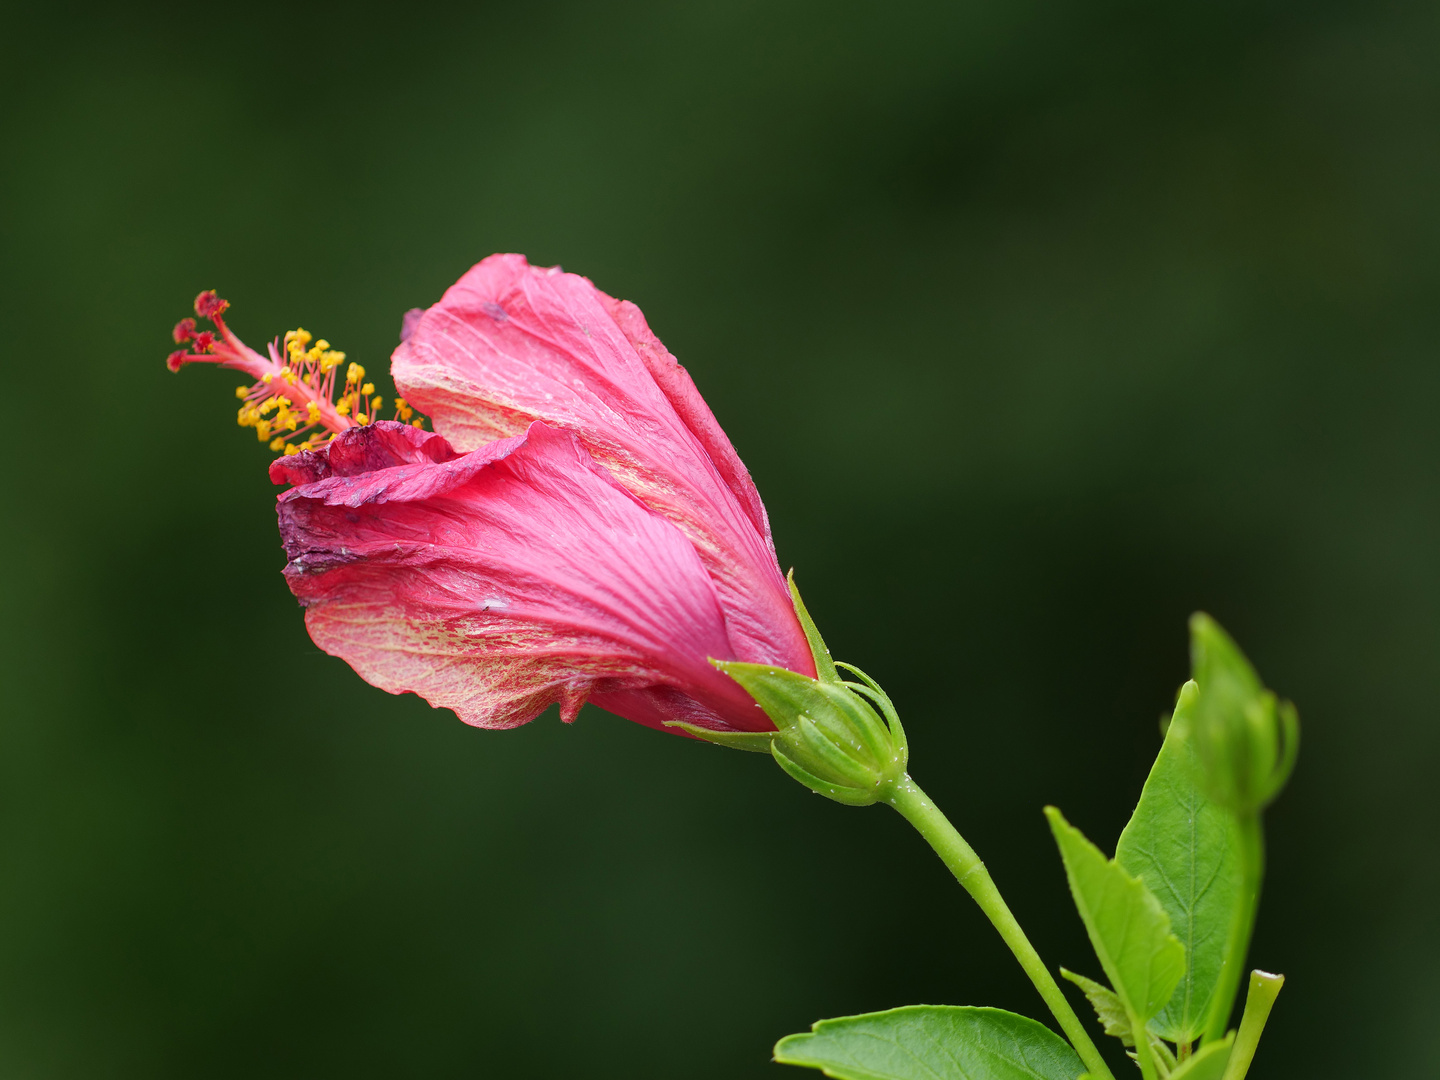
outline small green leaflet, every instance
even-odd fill
[[[1082,989],[1095,1011],[1107,1035],[1119,1038],[1126,1048],[1135,1048],[1134,1032],[1124,1005],[1116,994],[1105,985],[1061,967],[1062,976]],[[1152,1029],[1147,1029],[1147,1036],[1153,1058],[1168,1065],[1174,1061],[1171,1050]]]
[[[1084,1064],[1066,1042],[1042,1024],[1010,1012],[991,1008],[916,1005],[875,1013],[818,1021],[809,1033],[788,1036],[775,1045],[774,1058],[779,1063],[817,1068],[838,1080],[1075,1080],[1084,1070]]]
[[[1071,891],[1101,965],[1130,1017],[1132,1029],[1141,1028],[1165,1006],[1185,970],[1185,948],[1170,931],[1170,920],[1160,903],[1140,879],[1132,877],[1102,853],[1062,817],[1058,809],[1048,806],[1045,811],[1060,849]]]
[[[1101,983],[1070,971],[1062,967],[1060,971],[1063,977],[1077,986],[1083,991],[1096,1013],[1106,1034],[1120,1039],[1123,1045],[1132,1048],[1135,1044],[1133,1030],[1123,1004],[1115,993]]]
[[[1152,1030],[1175,1043],[1195,1040],[1203,1031],[1224,960],[1228,932],[1241,887],[1241,871],[1233,815],[1204,796],[1195,783],[1199,763],[1188,741],[1188,711],[1197,696],[1193,680],[1182,687],[1166,738],[1145,785],[1138,804],[1117,845],[1116,861],[1127,873],[1141,878],[1170,916],[1172,929],[1186,949],[1187,968],[1172,998],[1151,1023]]]
[[[1232,1033],[1221,1041],[1208,1043],[1199,1051],[1180,1065],[1170,1073],[1169,1080],[1221,1080],[1229,1060],[1234,1034]]]

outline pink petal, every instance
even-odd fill
[[[402,394],[431,416],[437,429],[461,450],[520,433],[536,420],[575,433],[600,465],[647,506],[675,524],[695,546],[713,580],[737,657],[814,675],[814,666],[774,552],[764,508],[745,468],[687,374],[650,331],[638,308],[605,295],[584,277],[530,266],[522,255],[494,255],[474,267],[417,321],[393,356],[392,371]]]
[[[354,477],[405,464],[446,462],[460,456],[442,436],[406,425],[386,422],[368,426],[370,434],[364,437],[336,438],[321,451],[282,456],[273,460],[269,468],[270,479],[276,484],[307,485],[335,476]]]
[[[617,300],[595,289],[621,331],[640,357],[652,379],[699,444],[758,532],[764,536],[774,558],[773,542],[766,512],[750,475],[686,370],[651,331],[639,307],[629,301]]]
[[[555,701],[569,720],[590,695],[619,714],[656,727],[666,719],[682,719],[719,729],[767,730],[771,725],[742,690],[707,661],[734,656],[714,588],[693,546],[675,526],[647,509],[597,465],[573,435],[534,422],[522,436],[499,440],[468,454],[456,454],[441,437],[393,422],[348,429],[321,451],[281,458],[271,471],[277,482],[301,482],[279,499],[280,528],[289,560],[285,577],[306,609],[307,628],[320,648],[347,661],[368,681],[394,693],[411,691],[481,727],[509,727],[525,723]]]

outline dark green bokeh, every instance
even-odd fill
[[[431,303],[471,262],[500,249],[571,268],[635,302],[693,374],[761,485],[782,553],[835,651],[881,679],[905,716],[915,774],[975,843],[1049,962],[1096,972],[1039,807],[1051,801],[1108,850],[1136,797],[1186,665],[1186,615],[1209,609],[1302,715],[1306,744],[1293,784],[1269,814],[1271,863],[1253,959],[1290,976],[1256,1063],[1256,1077],[1422,1076],[1440,1071],[1435,776],[1440,757],[1433,684],[1439,627],[1440,15],[1433,4],[560,4],[442,7],[419,2],[371,12],[353,6],[5,8],[0,16],[0,285],[8,442],[0,585],[0,1074],[19,1077],[778,1077],[768,1047],[819,1017],[914,1002],[1000,1005],[1043,1018],[1041,1004],[982,918],[895,814],[816,799],[763,759],[657,735],[597,712],[492,734],[374,689],[311,645],[283,581],[263,448],[233,425],[232,377],[162,368],[169,328],[201,287],[219,287],[251,344],[302,323],[381,370],[406,307]]]

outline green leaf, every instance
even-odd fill
[[[1132,1029],[1138,1030],[1166,1004],[1185,970],[1185,950],[1170,930],[1170,920],[1163,907],[1146,886],[1101,853],[1053,807],[1044,808],[1062,855],[1071,891],[1102,966],[1131,1019]]]
[[[807,639],[815,665],[818,679],[823,682],[836,683],[841,681],[828,648],[802,600],[794,578],[793,567],[787,577],[794,607]]]
[[[1173,718],[1133,816],[1118,840],[1116,861],[1125,872],[1140,878],[1160,902],[1170,918],[1172,930],[1185,948],[1186,970],[1171,1000],[1151,1022],[1151,1029],[1174,1042],[1193,1042],[1203,1031],[1223,965],[1231,918],[1242,889],[1242,869],[1233,815],[1203,795],[1196,782],[1200,766],[1190,742],[1188,711],[1197,696],[1193,680],[1181,688]]]
[[[1133,1030],[1127,1013],[1123,1004],[1115,993],[1101,983],[1070,971],[1062,967],[1060,971],[1063,977],[1081,989],[1094,1009],[1106,1034],[1120,1039],[1125,1046],[1132,1048],[1135,1044]]]
[[[810,1033],[788,1036],[775,1045],[774,1057],[777,1062],[820,1069],[839,1080],[1076,1080],[1085,1066],[1067,1043],[1039,1022],[1006,1011],[990,1008],[921,1005],[816,1022]]]
[[[1234,1033],[1217,1042],[1208,1042],[1205,1046],[1170,1073],[1169,1080],[1220,1080],[1224,1073],[1230,1057]]]

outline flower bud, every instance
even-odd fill
[[[1294,767],[1299,743],[1299,722],[1295,707],[1264,687],[1252,666],[1224,630],[1210,616],[1199,612],[1191,618],[1192,673],[1199,690],[1189,711],[1190,739],[1200,763],[1200,784],[1212,800],[1241,815],[1256,814],[1279,794]]]
[[[813,679],[781,668],[738,662],[716,662],[716,666],[742,684],[778,729],[769,739],[769,750],[777,762],[793,778],[815,792],[847,805],[868,805],[881,799],[890,783],[904,777],[909,748],[892,704],[878,685],[856,669],[841,664],[861,678],[862,683]],[[884,720],[871,703],[884,713]]]

